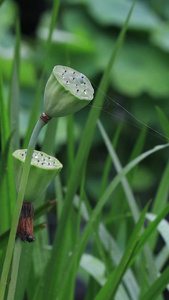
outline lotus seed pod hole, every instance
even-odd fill
[[[84,83],[84,76],[83,75],[79,77],[78,78],[80,82],[80,83]]]

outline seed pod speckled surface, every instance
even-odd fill
[[[25,194],[25,201],[30,202],[32,202],[39,198],[44,192],[47,188],[50,183],[61,170],[63,166],[56,158],[46,154],[46,153],[34,150],[32,157],[29,176]],[[21,149],[17,150],[12,154],[14,159],[14,163],[15,181],[17,190],[19,189],[23,168],[26,156],[27,150],[28,149]]]
[[[45,88],[44,99],[44,109],[46,114],[51,117],[59,117],[74,113],[81,109],[85,106],[90,103],[93,98],[94,91],[92,86],[90,82],[86,76],[71,68],[63,66],[57,65],[59,66],[55,66],[48,80]]]

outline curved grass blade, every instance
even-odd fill
[[[169,234],[169,224],[167,220],[163,218],[160,222],[157,227],[157,231],[159,232],[168,248],[169,251],[169,238],[168,240]],[[147,219],[152,222],[153,221],[157,218],[157,216],[151,213],[147,213],[146,216]]]
[[[155,198],[153,202],[151,211],[155,214],[159,214],[159,213],[163,207],[165,207],[166,204],[168,200],[169,184],[168,186],[169,170],[169,164],[168,162],[165,169],[160,182],[158,188]],[[158,238],[158,232],[156,231],[155,230],[152,236],[151,235],[150,241],[151,249],[154,249],[155,246]]]
[[[122,257],[122,253],[121,250],[115,240],[105,227],[103,223],[99,223],[98,226],[98,230],[97,234],[99,235],[100,241],[102,244],[106,252],[107,255],[108,253],[110,257],[113,263],[113,264],[118,265]],[[131,299],[134,300],[138,297],[140,290],[134,274],[130,268],[125,274],[123,280],[124,283],[128,293]],[[92,212],[92,210],[87,209],[87,206],[89,206],[89,203],[86,203],[82,202],[81,208],[82,206],[81,213],[83,218],[87,223],[90,218],[90,216]],[[79,197],[75,197],[74,200],[74,205],[75,207],[79,207]]]
[[[102,180],[100,185],[99,194],[99,198],[101,197],[104,192],[104,191],[106,188],[108,181],[108,177],[112,164],[111,156],[108,154],[107,160],[106,160],[103,172],[103,175]],[[119,138],[122,128],[122,124],[121,122],[117,129],[115,133],[115,135],[112,142],[113,147],[116,148],[117,142]]]
[[[169,282],[169,265],[163,272],[159,278],[154,282],[148,290],[148,291],[143,294],[140,298],[140,300],[149,300],[156,299],[158,295],[160,295],[164,290]]]
[[[112,273],[109,277],[107,281],[94,300],[102,300],[107,299],[105,300],[113,299],[123,276],[129,265],[130,261],[131,261],[134,250],[138,242],[140,234],[145,218],[146,213],[148,209],[149,204],[147,204],[140,216],[140,218],[134,229],[124,254],[119,264]]]
[[[121,182],[127,199],[128,204],[130,208],[131,212],[133,216],[134,221],[136,222],[139,215],[139,211],[134,195],[126,177],[124,177]],[[111,143],[100,121],[98,121],[98,125],[105,142],[106,145],[111,156],[113,163],[115,166],[117,172],[120,172],[122,169],[122,167],[117,155],[111,144]],[[148,245],[146,245],[146,247],[144,249],[144,255],[147,267],[149,273],[149,277],[151,281],[154,281],[156,279],[157,275],[156,268],[154,263],[152,254],[149,248],[148,249]]]
[[[128,202],[128,204],[132,213],[133,218],[136,223],[137,221],[140,213],[133,195],[132,191],[128,182],[126,178],[124,178],[126,177],[122,178],[122,185],[126,195]],[[105,131],[99,119],[98,121],[98,126],[100,130],[102,136],[110,154],[116,169],[116,170],[118,173],[122,171],[122,167],[118,158],[110,142],[106,132]]]
[[[169,211],[169,204],[167,204],[159,214],[154,221],[150,223],[141,236],[138,244],[133,255],[133,260],[131,262],[131,266],[135,259],[135,258],[137,255],[142,249],[144,245],[148,242],[150,237],[153,232],[157,227],[161,220],[166,216]]]
[[[147,157],[152,154],[167,147],[169,147],[169,143],[164,145],[160,145],[155,147],[155,148],[145,152],[131,162],[125,167],[122,170],[114,179],[110,184],[96,206],[82,234],[78,244],[77,244],[73,253],[71,257],[69,265],[67,268],[66,273],[64,276],[64,283],[63,280],[60,284],[59,295],[59,300],[64,300],[65,296],[64,292],[68,290],[64,287],[69,283],[69,272],[71,272],[71,269],[75,261],[78,259],[80,260],[80,257],[84,250],[91,233],[93,228],[93,225],[95,221],[100,213],[103,207],[108,200],[111,196],[113,192],[120,182],[123,177],[140,162]]]

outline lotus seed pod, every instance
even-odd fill
[[[74,113],[76,112],[85,106],[90,103],[93,98],[94,91],[92,86],[90,82],[86,76],[71,68],[58,65],[59,66],[55,66],[48,80],[45,88],[44,97],[44,104],[45,112],[48,116],[53,117],[59,117]]]
[[[47,188],[50,183],[58,173],[59,173],[63,166],[62,165],[55,157],[50,156],[45,153],[38,151],[34,150],[32,157],[29,176],[25,194],[25,200],[23,201],[32,202],[39,198]],[[22,150],[17,150],[12,154],[14,159],[14,163],[15,181],[17,190],[19,189],[22,173],[27,151],[27,149],[20,149]]]

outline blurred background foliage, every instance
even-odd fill
[[[169,95],[169,2],[165,0],[143,0],[137,2],[131,18],[124,44],[111,74],[109,91],[105,98],[105,102],[101,116],[104,125],[111,139],[120,123],[123,124],[123,128],[117,148],[121,160],[124,165],[128,161],[135,142],[143,127],[143,123],[163,133],[155,106],[159,106],[168,117],[169,113],[168,99]],[[52,44],[46,65],[44,80],[44,87],[54,65],[67,65],[80,71],[90,78],[96,91],[102,74],[106,66],[118,35],[133,1],[129,0],[61,0],[57,23],[52,36]],[[35,98],[37,85],[42,72],[45,56],[46,44],[51,16],[52,1],[46,0],[39,1],[15,0],[2,2],[0,13],[0,69],[4,82],[8,99],[9,83],[11,79],[11,74],[15,41],[15,25],[19,14],[22,35],[20,53],[21,57],[20,64],[20,130],[21,138],[24,138],[29,121],[30,112]],[[151,198],[166,161],[163,152],[156,155],[155,161],[151,158],[139,167],[138,175],[133,181],[133,187],[136,192],[142,192],[143,198],[145,193]],[[98,175],[102,173],[104,163],[107,154],[101,136],[97,132],[89,160],[89,166],[87,172],[89,195],[97,200],[99,180]],[[57,156],[63,163],[66,159],[66,117],[59,120],[56,141]],[[74,128],[76,137],[78,141],[90,108],[89,106],[75,115],[76,127]],[[166,141],[165,137],[148,129],[147,137],[145,145],[146,149]],[[37,145],[40,149],[43,138],[43,132]],[[38,111],[43,112],[43,100]],[[135,118],[142,120],[139,123]],[[135,115],[134,119],[131,114]]]

